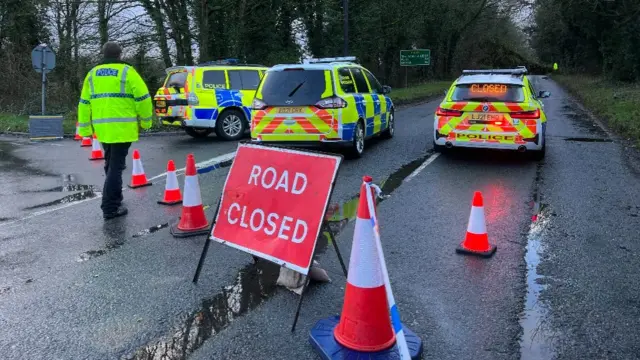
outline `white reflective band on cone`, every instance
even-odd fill
[[[467,231],[471,233],[478,234],[484,234],[487,232],[486,227],[485,220],[484,207],[480,207],[472,206],[468,227]]]
[[[140,175],[144,174],[144,170],[140,159],[134,159],[133,161],[133,165],[132,174],[135,175]]]
[[[171,190],[177,189],[179,188],[177,176],[174,171],[167,173],[166,189]]]
[[[197,176],[186,176],[185,181],[183,205],[185,207],[191,207],[198,206],[202,205],[200,190]]]
[[[348,274],[348,283],[359,288],[376,288],[384,285],[382,271],[379,262],[379,255],[375,246],[373,230],[370,221],[356,217],[353,248],[356,253],[351,255]]]

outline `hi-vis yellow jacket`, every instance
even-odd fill
[[[79,134],[84,137],[90,137],[94,132],[100,143],[120,143],[137,141],[139,133],[138,126],[138,120],[142,129],[150,129],[152,120],[153,110],[152,101],[146,85],[136,70],[128,64],[114,62],[101,64],[91,69],[85,78],[78,109]]]

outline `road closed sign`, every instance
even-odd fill
[[[311,265],[313,254],[325,214],[335,178],[342,159],[340,156],[307,152],[250,144],[240,144],[225,183],[219,209],[212,230],[211,239],[289,268],[306,275]]]

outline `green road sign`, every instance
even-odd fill
[[[417,49],[413,50],[400,50],[400,66],[425,66],[430,65],[430,49]]]

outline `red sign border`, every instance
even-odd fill
[[[231,166],[222,189],[222,193],[208,239],[250,254],[272,262],[281,266],[298,272],[306,276],[308,273],[312,263],[319,236],[322,229],[322,224],[324,223],[328,207],[334,188],[338,172],[344,158],[340,155],[313,151],[304,151],[293,149],[286,147],[248,143],[239,143],[236,152],[236,155],[241,147],[248,147],[288,153],[294,153],[307,156],[314,156],[324,158],[331,158],[336,160],[336,164],[328,191],[322,215],[316,236],[314,237],[313,251],[308,264],[305,268],[295,265],[283,260],[261,252],[241,246],[223,239],[212,236],[220,214],[219,208],[222,204],[224,199],[224,190],[235,165],[235,158]]]

